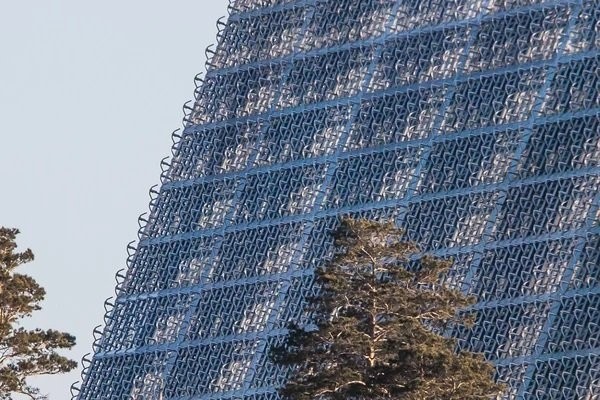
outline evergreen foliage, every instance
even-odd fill
[[[19,230],[0,227],[0,400],[12,399],[12,395],[19,394],[35,400],[45,398],[38,389],[28,384],[26,380],[29,376],[65,373],[74,369],[78,363],[56,353],[60,349],[71,349],[75,344],[75,339],[72,335],[54,330],[44,330],[40,329],[28,330],[19,326],[20,320],[31,315],[32,311],[41,310],[40,302],[45,298],[45,291],[32,277],[15,272],[18,267],[33,260],[33,252],[28,249],[22,252],[16,252],[16,236]]]
[[[417,400],[463,400],[490,399],[502,391],[502,386],[494,383],[494,367],[480,355],[463,351],[455,353],[455,341],[439,334],[453,324],[466,325],[471,323],[468,315],[457,310],[472,304],[472,299],[439,283],[440,277],[450,266],[450,262],[425,256],[411,263],[408,258],[419,251],[415,245],[404,240],[401,231],[392,223],[382,223],[365,220],[344,219],[334,234],[336,255],[326,266],[316,270],[316,282],[320,287],[319,295],[308,300],[307,312],[311,315],[313,324],[306,326],[291,323],[289,333],[284,342],[272,349],[271,355],[275,363],[294,367],[285,386],[279,390],[282,398],[295,400],[388,399]]]

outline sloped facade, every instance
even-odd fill
[[[107,399],[276,399],[275,389],[282,381],[282,371],[270,365],[264,350],[284,332],[285,322],[302,314],[302,299],[312,292],[311,272],[330,252],[331,240],[327,233],[341,214],[394,218],[424,250],[456,261],[448,282],[478,297],[476,327],[456,334],[461,347],[482,352],[496,364],[499,378],[510,385],[505,399],[600,399],[600,3],[596,0],[240,0],[231,2],[227,22],[220,24],[218,41],[186,115],[184,131],[174,135],[173,158],[165,162],[160,187],[151,191],[150,213],[142,221],[137,245],[132,247],[125,272],[119,273],[115,299],[106,303],[105,327],[97,330],[93,356],[86,360],[81,388],[73,391],[78,400]]]

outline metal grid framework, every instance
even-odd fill
[[[194,103],[185,106],[184,130],[174,134],[173,157],[164,161],[160,189],[152,189],[149,215],[140,218],[139,243],[130,246],[126,272],[118,272],[115,298],[106,302],[105,328],[95,330],[94,356],[85,358],[81,389],[72,388],[78,400],[115,399],[277,399],[275,388],[285,380],[285,371],[271,365],[264,351],[283,334],[286,321],[301,316],[304,296],[313,292],[311,272],[332,251],[329,234],[340,214],[394,218],[424,250],[456,261],[447,282],[477,297],[477,322],[473,329],[455,332],[460,347],[480,351],[496,364],[499,378],[510,385],[506,399],[600,399],[600,67],[600,3],[596,0],[240,0],[230,2],[227,23],[219,22],[219,33],[203,79],[198,75]]]

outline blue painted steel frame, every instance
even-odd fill
[[[151,192],[150,216],[140,218],[139,244],[131,248],[127,273],[118,273],[116,299],[106,302],[105,326],[84,369],[82,388],[74,390],[76,399],[277,399],[276,388],[285,380],[285,372],[271,364],[267,356],[269,344],[282,338],[288,320],[302,315],[303,298],[312,293],[311,273],[331,252],[330,232],[341,214],[395,219],[426,253],[456,259],[448,282],[481,298],[472,308],[482,323],[469,332],[456,332],[460,348],[479,348],[498,366],[498,377],[509,384],[506,399],[574,399],[600,397],[600,348],[598,344],[600,309],[600,83],[597,72],[600,67],[600,7],[595,0],[520,1],[504,0],[447,0],[425,3],[407,0],[231,0],[228,23],[220,25],[217,48],[192,107],[187,106],[183,132],[174,135],[173,159],[163,162],[162,187]],[[563,315],[574,306],[592,322],[568,321]],[[459,31],[466,34],[464,45],[452,43]],[[278,30],[284,16],[292,31]]]

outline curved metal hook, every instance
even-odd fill
[[[71,399],[74,400],[76,399],[79,394],[81,390],[77,385],[81,382],[79,381],[75,381],[75,382],[71,384],[70,389]]]

